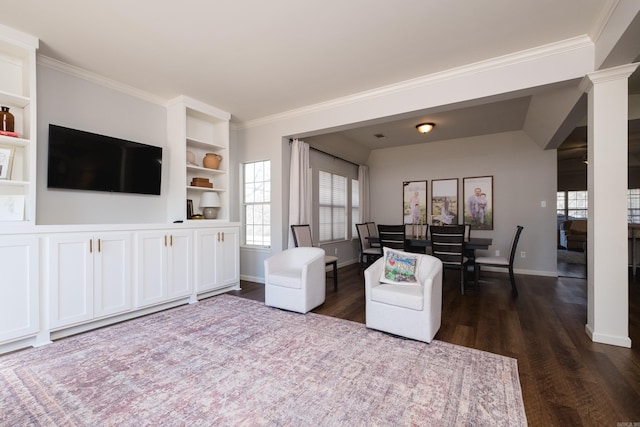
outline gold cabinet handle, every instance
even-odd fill
[[[93,241],[94,240],[90,239],[90,253],[94,252],[93,251]]]
[[[98,252],[101,252],[101,239],[98,239]]]
[[[164,235],[164,245],[166,248],[167,244],[167,237],[168,236]]]
[[[224,242],[224,232],[220,233],[222,234],[222,242]]]
[[[170,235],[170,246],[173,246],[173,237],[174,236]]]

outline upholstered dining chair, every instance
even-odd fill
[[[367,226],[368,232],[370,237],[379,237],[378,233],[378,229],[375,223],[375,222],[370,221],[365,223]],[[381,246],[379,242],[372,242],[370,247],[378,248],[382,247]]]
[[[399,250],[405,250],[405,224],[397,225],[386,225],[378,224],[378,234],[380,241],[381,246]]]
[[[474,270],[475,282],[478,283],[481,266],[504,268],[508,269],[513,296],[517,296],[518,294],[513,268],[517,247],[521,233],[523,229],[523,226],[518,225],[515,232],[511,245],[509,258],[503,257],[476,257],[475,259]]]
[[[311,231],[310,225],[305,224],[303,225],[291,225],[291,228],[294,239],[295,247],[314,247]],[[333,275],[334,289],[337,289],[338,283],[337,266],[337,262],[338,258],[334,256],[328,255],[327,256],[325,252],[325,264],[332,267]]]
[[[370,237],[368,225],[365,223],[356,224],[356,227],[359,238],[360,246],[360,263],[363,268],[367,268],[374,261],[382,255],[382,250],[380,246],[372,247],[368,237]]]
[[[432,255],[438,258],[442,261],[444,268],[454,268],[460,271],[460,278],[461,294],[464,294],[466,279],[466,271],[468,260],[464,255],[464,250],[465,230],[464,225],[448,225],[444,226],[431,226],[431,237]]]
[[[366,327],[424,342],[431,342],[441,325],[442,297],[442,264],[440,260],[429,255],[412,253],[384,248],[385,256],[381,257],[365,270]],[[403,264],[401,271],[394,271],[392,265],[397,266]],[[401,275],[404,281],[397,283],[392,279],[398,279]],[[414,270],[407,275],[410,266]]]
[[[305,247],[291,248],[271,256],[264,261],[265,273],[265,305],[301,313],[306,313],[325,302],[326,290],[325,265],[324,261],[325,253],[321,248]]]

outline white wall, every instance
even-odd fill
[[[369,161],[371,184],[371,207],[372,219],[378,223],[402,223],[402,181],[428,180],[428,196],[430,200],[432,179],[459,178],[459,217],[462,217],[463,202],[462,183],[464,177],[493,176],[494,220],[494,231],[472,231],[472,236],[492,238],[494,243],[488,252],[478,251],[479,255],[493,255],[495,250],[500,250],[501,255],[507,255],[516,225],[524,226],[517,252],[526,251],[526,258],[516,258],[516,270],[522,273],[556,275],[556,150],[541,150],[524,132],[518,131],[456,140],[444,141],[372,151]],[[546,208],[541,207],[541,201],[546,201]]]
[[[39,64],[37,69],[38,93],[37,206],[36,218],[37,224],[45,225],[56,224],[106,224],[129,223],[166,223],[166,191],[169,178],[167,172],[170,155],[167,147],[166,107],[161,106],[50,68]],[[100,192],[47,189],[48,124],[53,124],[138,142],[163,147],[163,170],[161,196]]]

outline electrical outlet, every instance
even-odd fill
[[[526,254],[525,251],[521,251],[521,258],[525,258]]]
[[[338,248],[335,248],[334,251],[335,255],[338,255]]]
[[[500,256],[500,250],[496,250],[495,252],[495,256],[498,257]]]

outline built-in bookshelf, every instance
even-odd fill
[[[38,39],[4,26],[0,25],[0,86],[0,106],[7,107],[14,118],[14,136],[0,134],[0,228],[35,225],[36,199],[36,146],[37,142],[36,99],[36,51],[38,47]]]
[[[218,209],[216,220],[229,221],[229,197],[228,193],[229,183],[229,128],[230,114],[221,110],[185,96],[181,96],[168,103],[168,134],[170,153],[170,167],[168,209],[168,221],[187,220],[187,204],[189,199],[194,214],[201,214],[204,209],[199,205],[204,192],[214,192],[218,194],[221,205]],[[214,169],[204,166],[203,159],[209,153],[219,158],[219,165]]]

